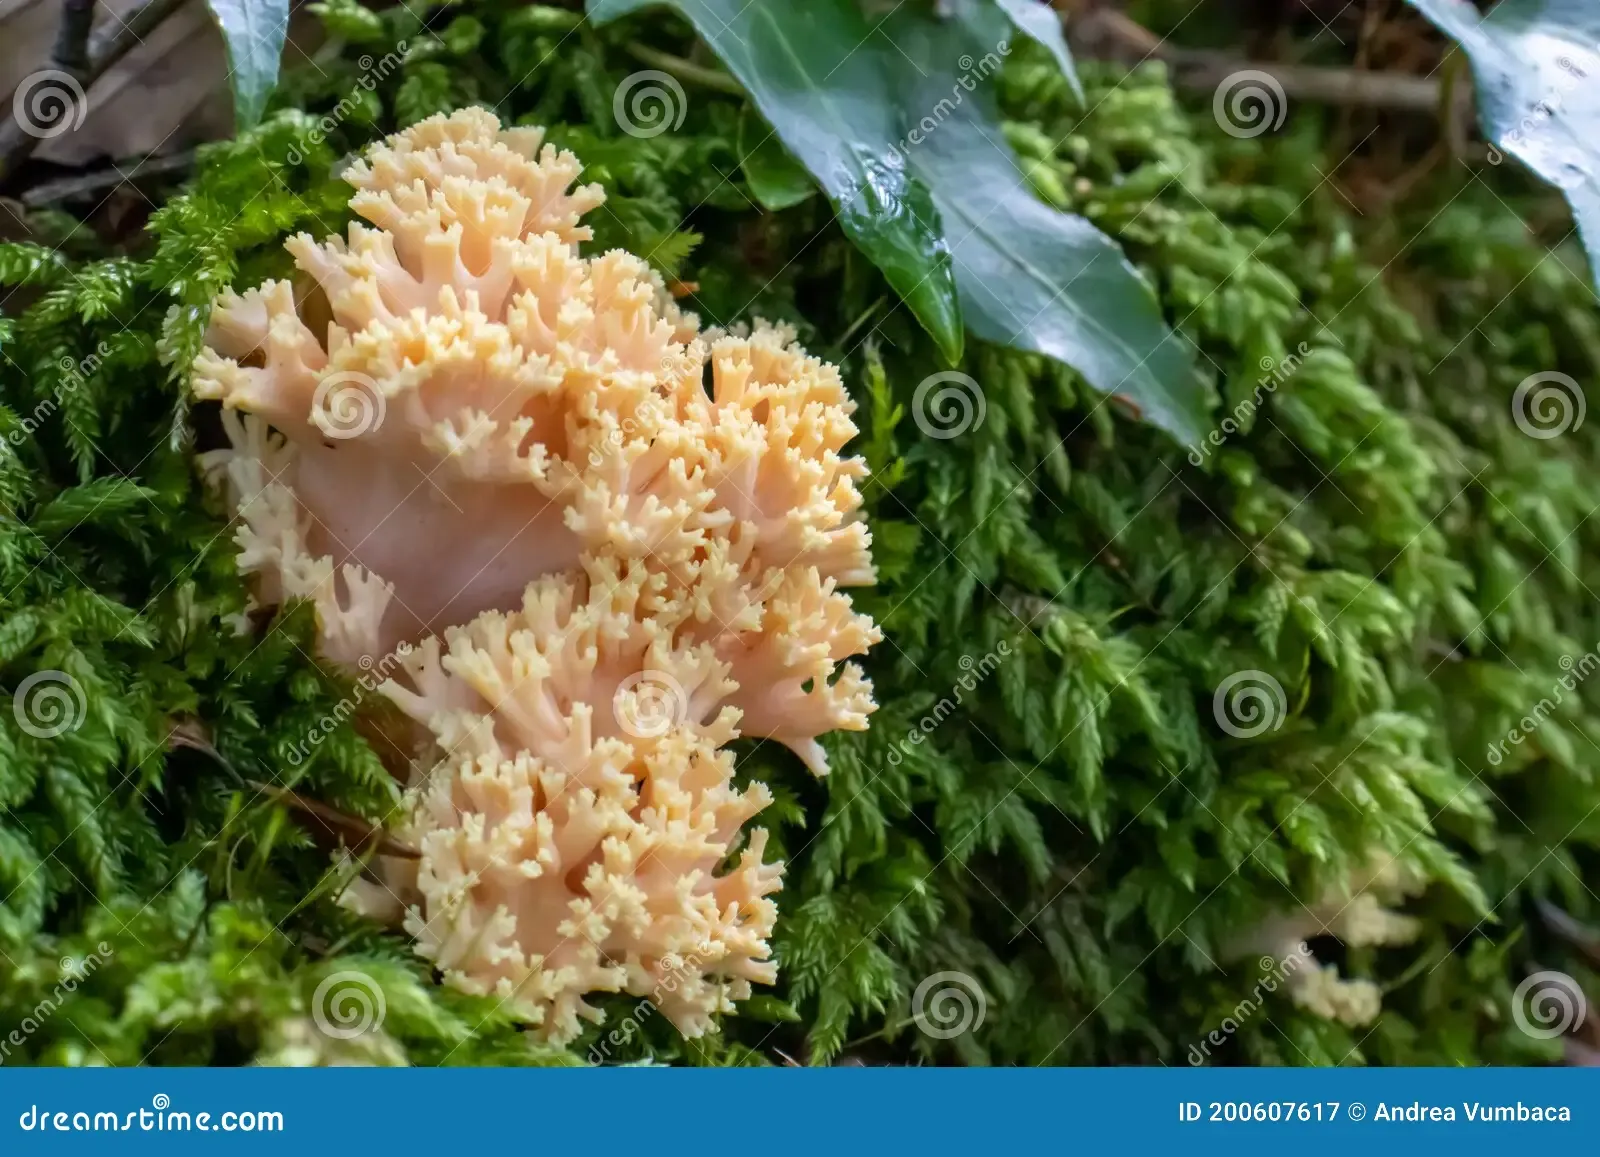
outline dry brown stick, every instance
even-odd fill
[[[118,162],[108,167],[31,186],[19,198],[26,207],[33,208],[97,193],[109,188],[140,180],[171,176],[185,172],[194,164],[196,150],[185,150],[171,155],[135,158]]]
[[[1558,937],[1566,943],[1582,952],[1592,965],[1600,966],[1600,933],[1584,925],[1553,904],[1547,901],[1538,901],[1537,908],[1544,924]]]
[[[290,808],[314,821],[323,833],[359,850],[373,846],[378,854],[409,859],[421,858],[418,850],[390,836],[383,827],[301,795],[291,789],[244,778],[213,745],[207,726],[196,717],[171,719],[172,729],[167,739],[168,747],[195,750],[213,760],[241,788],[252,790]]]
[[[360,851],[372,844],[380,855],[409,859],[420,859],[420,852],[388,835],[381,826],[375,825],[359,817],[352,816],[288,789],[247,779],[250,788],[294,809],[315,822],[327,835],[349,842]]]
[[[96,0],[65,0],[56,45],[52,55],[54,64],[76,76],[86,71],[89,62],[88,45],[91,32]]]
[[[85,60],[81,68],[72,67],[73,61],[53,59],[52,63],[59,71],[68,72],[86,93],[93,83],[189,0],[147,0],[144,4],[88,38]],[[0,126],[0,181],[4,181],[30,156],[43,137],[37,132],[31,133],[13,117]],[[56,50],[59,55],[64,49],[71,55],[84,17],[81,5],[69,5],[64,13],[63,26]],[[69,100],[63,112],[65,116],[78,115]]]
[[[1184,52],[1170,59],[1174,80],[1182,86],[1204,90],[1214,89],[1233,73],[1250,70],[1266,73],[1278,81],[1288,99],[1345,106],[1432,114],[1439,108],[1440,86],[1436,79],[1405,74],[1239,61],[1220,54]]]
[[[1304,66],[1242,60],[1224,53],[1177,49],[1120,11],[1098,7],[1069,22],[1066,28],[1075,46],[1086,55],[1132,61],[1155,58],[1169,64],[1174,82],[1189,89],[1213,90],[1230,75],[1245,71],[1262,72],[1277,80],[1288,99],[1355,107],[1430,113],[1439,110],[1440,86],[1438,79],[1402,73]]]

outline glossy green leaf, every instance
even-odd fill
[[[1058,211],[1036,199],[999,129],[999,116],[985,87],[950,89],[960,58],[980,53],[967,28],[897,14],[876,33],[894,42],[889,51],[903,55],[902,83],[906,108],[930,110],[908,141],[907,156],[912,169],[932,191],[952,252],[964,315],[972,332],[986,340],[1042,353],[1074,367],[1099,393],[1121,395],[1148,421],[1190,446],[1203,438],[1208,425],[1203,393],[1185,342],[1168,328],[1153,294],[1115,244],[1085,219]]]
[[[985,82],[1013,50],[1018,32],[1035,41],[1049,52],[1080,100],[1083,94],[1059,15],[1045,0],[946,0],[948,17],[961,25],[973,42],[969,51],[956,58],[955,65],[961,76]]]
[[[998,7],[992,0],[955,0],[948,20],[934,21],[907,7],[868,31],[851,0],[823,0],[796,6],[784,0],[666,0],[685,15],[747,92],[784,144],[828,192],[844,229],[878,266],[953,361],[960,353],[960,319],[983,339],[1048,355],[1076,368],[1095,390],[1120,397],[1150,422],[1190,446],[1203,438],[1207,425],[1204,394],[1185,345],[1166,325],[1153,295],[1113,242],[1083,218],[1057,212],[1035,197],[1004,140],[990,88],[1008,50],[1014,20],[1042,39],[1052,32],[1019,0]],[[654,0],[589,0],[590,17],[602,22],[644,7]],[[745,165],[754,195],[773,208],[793,187],[766,187]]]
[[[1600,280],[1600,4],[1593,0],[1505,0],[1484,16],[1464,0],[1410,0],[1415,7],[1462,45],[1471,63],[1480,117],[1486,132],[1498,149],[1519,159],[1543,179],[1560,189],[1570,204],[1595,277]]]
[[[753,110],[747,108],[739,123],[738,145],[741,167],[751,194],[763,208],[775,212],[791,207],[817,194],[817,187],[804,167],[790,155],[776,135]]]
[[[277,80],[288,22],[289,0],[208,0],[209,6],[221,29],[227,48],[230,82],[234,98],[236,125],[241,130],[254,126],[260,120]]]
[[[1020,32],[1039,43],[1050,52],[1079,99],[1083,99],[1082,89],[1064,33],[1060,15],[1046,0],[994,0],[998,6]]]
[[[594,24],[600,25],[663,2],[663,0],[586,0],[586,14]]]
[[[883,58],[853,0],[665,0],[685,17],[743,87],[790,151],[815,176],[833,204],[841,227],[877,266],[952,363],[961,359],[964,331],[950,255],[928,190],[910,174],[896,147],[900,124],[892,78],[896,69]],[[588,0],[587,12],[600,24],[644,7],[647,0]]]

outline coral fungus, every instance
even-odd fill
[[[1331,890],[1312,905],[1270,917],[1228,946],[1224,953],[1230,959],[1261,953],[1280,960],[1298,959],[1305,951],[1305,940],[1331,935],[1352,948],[1408,943],[1417,936],[1420,922],[1385,905],[1400,905],[1408,896],[1422,892],[1426,884],[1415,872],[1381,849],[1373,848],[1362,868],[1351,875],[1344,890]],[[1319,1016],[1357,1027],[1371,1024],[1381,1014],[1381,989],[1371,980],[1341,977],[1335,963],[1299,969],[1289,975],[1289,992],[1296,1004]]]
[[[857,485],[866,463],[842,452],[855,430],[837,369],[799,350],[789,329],[759,324],[746,335],[700,334],[643,261],[620,251],[580,256],[581,216],[604,200],[597,186],[573,186],[580,166],[529,128],[502,129],[491,113],[473,109],[427,120],[373,148],[345,174],[356,190],[348,239],[295,236],[286,245],[304,279],[219,296],[192,386],[198,398],[221,400],[231,447],[209,456],[237,508],[239,560],[262,604],[312,599],[326,658],[351,667],[401,653],[402,674],[383,690],[429,737],[415,764],[410,831],[421,861],[389,876],[420,949],[461,989],[498,995],[551,1040],[569,1040],[595,1012],[584,994],[616,990],[649,997],[689,1036],[775,973],[768,947],[782,865],[762,863],[767,834],[756,829],[724,872],[742,828],[771,798],[763,784],[736,788],[727,743],[740,734],[776,738],[823,774],[821,733],[866,727],[872,688],[852,662],[880,637],[839,588],[874,581]]]

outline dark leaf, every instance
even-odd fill
[[[207,0],[220,26],[227,46],[230,83],[233,90],[237,127],[242,130],[254,126],[260,119],[277,81],[288,21],[289,0]]]
[[[1079,99],[1083,100],[1083,92],[1063,30],[1060,16],[1046,0],[994,0],[1020,32],[1039,43],[1050,52]]]
[[[929,186],[946,229],[968,327],[984,340],[1043,353],[1075,368],[1098,392],[1124,397],[1149,421],[1188,445],[1197,444],[1207,429],[1205,398],[1182,340],[1167,327],[1153,294],[1112,240],[1082,218],[1057,211],[1036,199],[999,129],[999,116],[981,82],[968,86],[950,81],[961,58],[979,55],[982,45],[957,24],[936,25],[911,15],[896,15],[878,31],[902,58],[906,108],[930,110],[906,149],[912,170]]]
[[[951,362],[959,361],[965,340],[949,252],[929,192],[910,174],[896,148],[900,123],[892,80],[895,67],[882,56],[853,0],[666,0],[683,14],[736,78],[794,156],[809,169],[829,196],[843,230],[874,262]],[[587,12],[600,24],[645,7],[649,0],[588,0]]]
[[[751,193],[763,208],[775,212],[791,207],[814,195],[818,190],[804,167],[789,154],[777,136],[753,110],[747,110],[740,120],[738,146],[742,169]]]

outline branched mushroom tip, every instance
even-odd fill
[[[375,146],[346,172],[358,216],[346,239],[294,236],[286,246],[302,276],[219,297],[192,382],[196,397],[220,400],[231,447],[205,457],[237,509],[239,562],[261,604],[312,599],[328,660],[393,676],[381,688],[428,736],[411,783],[414,813],[402,838],[422,855],[388,871],[420,950],[460,989],[499,997],[549,1040],[569,1041],[596,1012],[584,995],[620,991],[653,999],[683,1033],[695,1036],[776,971],[768,950],[783,866],[763,862],[767,833],[754,829],[726,872],[743,826],[771,800],[765,785],[735,786],[729,741],[740,735],[775,738],[823,775],[822,733],[867,727],[872,687],[851,661],[881,637],[841,588],[874,581],[858,486],[867,465],[842,451],[856,432],[838,370],[800,350],[790,329],[758,322],[746,335],[702,333],[644,261],[622,251],[580,256],[583,214],[604,200],[597,185],[573,186],[581,166],[530,128],[501,129],[493,114],[472,108],[427,120]]]
[[[1268,918],[1224,946],[1224,957],[1231,960],[1260,953],[1278,962],[1293,1002],[1316,1015],[1354,1027],[1370,1026],[1381,1013],[1381,990],[1372,980],[1342,977],[1337,965],[1319,963],[1306,947],[1307,940],[1331,935],[1353,948],[1408,943],[1416,938],[1421,926],[1417,919],[1392,909],[1427,888],[1425,879],[1382,848],[1371,848],[1364,864],[1347,880],[1345,888],[1330,891],[1313,904]]]

